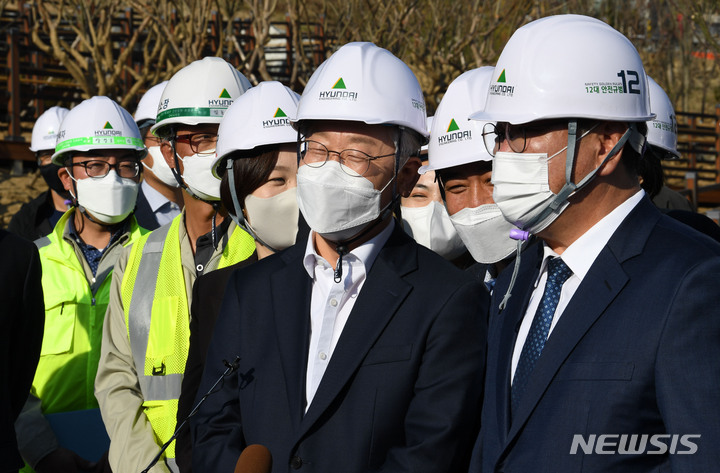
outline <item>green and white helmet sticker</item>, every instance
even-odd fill
[[[55,147],[56,152],[62,151],[69,148],[73,148],[79,146],[90,146],[94,147],[98,146],[103,147],[114,148],[120,146],[126,147],[124,146],[143,147],[143,140],[138,138],[117,136],[112,137],[104,136],[94,136],[90,137],[79,137],[73,138],[59,142]]]
[[[122,149],[136,151],[140,159],[145,156],[146,150],[140,132],[131,115],[123,108],[108,97],[96,96],[81,102],[64,117],[57,135],[57,142],[53,156],[53,163],[60,165],[64,164],[64,155],[72,151],[79,152],[85,152],[97,149]]]
[[[246,91],[251,88],[251,82],[229,63],[221,58],[213,57],[206,57],[184,67],[173,76],[164,89],[157,108],[156,124],[151,129],[154,134],[159,133],[163,134],[169,125],[182,125],[193,126],[203,124],[219,124],[229,106]]]

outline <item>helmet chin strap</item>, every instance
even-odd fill
[[[570,119],[568,126],[568,142],[566,158],[566,167],[565,171],[566,183],[547,208],[527,225],[531,226],[545,218],[552,212],[558,211],[570,196],[587,185],[595,176],[598,171],[605,163],[619,152],[629,139],[633,148],[641,153],[645,146],[645,139],[638,131],[635,122],[631,123],[627,129],[615,145],[608,153],[599,166],[586,175],[577,185],[572,182],[572,170],[576,155],[576,143],[591,131],[594,127],[576,138],[577,134],[577,119]],[[523,240],[519,238],[518,243],[515,263],[509,286],[499,305],[499,311],[502,312],[508,303],[519,270],[520,264]]]
[[[196,194],[187,186],[179,172],[179,158],[175,146],[175,139],[170,139],[171,146],[173,154],[174,164],[175,165],[171,170],[172,173],[179,185],[185,191],[193,198],[208,204],[213,208],[214,212],[212,218],[212,224],[211,235],[213,248],[217,249],[217,243],[218,243],[216,227],[216,217],[220,207],[220,201],[210,201],[202,198]]]
[[[391,201],[381,210],[379,216],[371,222],[355,235],[350,238],[336,243],[336,251],[338,254],[338,258],[334,272],[334,283],[340,283],[342,279],[342,262],[343,256],[349,252],[349,245],[366,235],[379,224],[385,220],[397,208],[399,208],[400,197],[397,191],[397,178],[400,167],[400,145],[403,131],[403,127],[399,127],[396,143],[396,150],[394,158],[394,174],[391,180],[393,184]]]
[[[253,237],[253,239],[275,253],[279,251],[261,239],[251,226],[244,216],[239,200],[236,189],[233,168],[234,161],[228,158],[226,166],[226,170],[228,177],[228,182],[234,210],[234,212],[228,211],[229,215],[237,225]]]
[[[173,175],[181,188],[187,192],[190,196],[197,200],[199,200],[208,204],[211,205],[216,212],[219,210],[220,205],[219,201],[211,201],[203,198],[199,196],[190,189],[187,185],[179,172],[179,159],[180,159],[175,147],[175,143],[174,139],[170,141],[173,153],[174,165],[175,165],[171,170]]]

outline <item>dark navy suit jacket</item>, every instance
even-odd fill
[[[485,352],[488,292],[469,276],[416,243],[397,226],[369,272],[309,410],[305,413],[305,380],[310,330],[311,280],[302,263],[306,239],[285,251],[232,273],[212,341],[199,393],[206,392],[225,368],[222,361],[240,356],[238,373],[227,379],[218,393],[210,396],[192,422],[194,472],[232,471],[242,448],[253,443],[268,447],[273,457],[273,472],[303,471],[317,473],[381,471],[435,473],[465,471],[477,429]]]
[[[495,287],[491,308],[482,428],[475,454],[483,472],[699,472],[718,471],[720,461],[720,245],[683,224],[662,215],[645,197],[622,223],[597,258],[558,321],[534,369],[516,413],[509,415],[511,358],[519,325],[525,312],[543,255],[540,242],[523,253],[519,275],[508,306],[499,314],[497,306],[507,289],[511,271],[503,272]],[[656,443],[667,445],[667,452],[658,454],[663,448],[651,444],[652,435]],[[645,453],[621,454],[633,447]],[[572,455],[573,441],[581,441]]]

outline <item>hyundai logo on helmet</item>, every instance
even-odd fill
[[[319,100],[346,100],[357,101],[358,96],[357,92],[348,91],[344,81],[341,76],[334,84],[330,91],[323,91],[319,93]]]

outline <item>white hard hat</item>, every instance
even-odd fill
[[[35,152],[46,150],[55,150],[57,135],[61,122],[69,111],[66,107],[53,106],[45,111],[37,120],[33,127],[31,141],[30,151]]]
[[[641,59],[633,44],[623,35],[602,21],[582,15],[559,15],[536,20],[516,30],[504,48],[495,67],[494,78],[488,89],[487,103],[483,111],[473,114],[472,119],[520,124],[542,119],[563,118],[583,118],[614,121],[643,122],[653,118],[650,108],[647,80]]]
[[[432,125],[434,117],[435,116],[428,116],[426,120],[426,127],[429,133],[432,128]],[[423,152],[427,154],[428,150],[428,147],[429,143],[427,143],[421,146],[421,152]],[[431,137],[428,138],[431,139]]]
[[[130,114],[113,100],[104,96],[96,96],[82,102],[67,113],[61,124],[55,149],[52,159],[53,163],[62,166],[65,160],[65,156],[68,152],[113,149],[129,149],[137,152],[138,159],[142,159],[147,152],[138,128]]]
[[[658,147],[666,151],[676,158],[681,158],[677,148],[677,121],[673,106],[669,98],[663,89],[650,77],[648,76],[651,110],[657,117],[647,123],[648,128],[647,139],[648,144],[654,146]]]
[[[238,151],[249,151],[261,146],[293,143],[297,142],[297,133],[292,127],[288,118],[295,115],[300,96],[296,93],[278,81],[268,81],[260,83],[238,98],[228,109],[220,124],[216,148],[217,158],[212,167],[213,175],[219,179],[224,173],[222,166],[228,154]]]
[[[162,94],[169,81],[163,81],[147,90],[140,100],[134,115],[135,122],[139,124],[143,122],[152,121],[153,124],[156,119],[158,108]]]
[[[156,123],[151,130],[157,136],[163,135],[163,129],[172,124],[196,125],[203,124],[219,124],[225,112],[235,99],[251,88],[250,82],[228,62],[219,57],[205,57],[186,66],[173,75],[163,91],[157,111]]]
[[[428,164],[420,168],[419,172],[423,174],[428,171],[442,169],[478,161],[490,161],[493,157],[486,151],[483,141],[482,133],[485,122],[471,121],[468,116],[473,112],[484,108],[487,95],[487,90],[495,69],[490,65],[465,72],[455,79],[449,86],[438,107],[430,134],[429,153]]]
[[[342,46],[313,73],[304,90],[298,107],[298,111],[293,123],[305,120],[337,120],[358,121],[370,124],[390,124],[410,128],[427,139],[425,100],[418,80],[407,65],[388,51],[368,42],[353,42]]]

